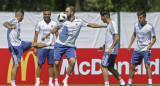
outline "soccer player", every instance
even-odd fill
[[[39,86],[40,84],[40,78],[42,70],[42,66],[44,63],[46,59],[47,56],[47,58],[49,69],[48,68],[49,74],[49,85],[47,86],[54,86],[52,82],[53,80],[53,72],[54,56],[54,46],[48,46],[50,47],[46,47],[38,49],[38,52],[37,51],[36,47],[35,49],[34,47],[34,52],[37,57],[37,61],[38,65],[36,72],[36,82],[35,86]],[[56,36],[54,33],[53,40],[50,36],[45,39],[47,40],[42,41],[42,39],[41,41],[42,37],[49,33],[51,30],[57,26],[57,23],[54,21],[50,19],[51,15],[51,11],[49,9],[45,9],[43,12],[43,20],[39,21],[36,26],[35,31],[34,43],[35,42],[37,43],[38,38],[39,39],[41,39],[39,40],[41,44],[42,43],[48,43],[51,39],[55,44],[56,37],[58,36],[58,32],[56,32]]]
[[[73,71],[76,60],[76,51],[75,42],[78,36],[81,29],[81,27],[83,27],[87,26],[96,28],[101,27],[105,27],[108,25],[98,25],[93,23],[89,23],[85,22],[81,19],[77,18],[74,16],[75,10],[76,9],[72,6],[67,6],[65,10],[65,14],[67,15],[67,20],[63,23],[61,23],[56,27],[49,33],[45,36],[44,36],[42,40],[43,40],[51,34],[56,32],[60,29],[59,35],[58,35],[55,46],[54,45],[55,51],[55,56],[54,61],[55,59],[54,65],[55,81],[55,85],[58,84],[58,80],[59,66],[60,61],[64,53],[66,56],[66,57],[69,61],[69,66],[67,70],[67,73],[65,79],[61,82],[63,82],[64,86],[68,86],[68,79],[72,72]]]
[[[132,45],[136,37],[137,40],[136,41],[137,45],[134,50],[132,56],[130,71],[129,76],[128,85],[126,86],[132,86],[132,81],[135,74],[135,68],[136,66],[141,64],[142,58],[144,58],[144,61],[147,72],[148,78],[148,86],[152,86],[152,72],[150,66],[151,52],[151,48],[155,42],[156,41],[156,37],[155,33],[154,28],[151,24],[146,21],[146,12],[143,10],[142,10],[137,13],[138,19],[139,22],[135,24],[134,28],[134,32],[131,38],[131,39],[130,43],[128,47],[128,51],[130,51]]]
[[[119,74],[117,70],[114,69],[115,60],[118,53],[118,43],[119,37],[118,32],[118,28],[115,22],[111,20],[109,11],[107,10],[103,10],[100,12],[101,18],[101,20],[105,23],[107,23],[107,25],[105,37],[105,44],[103,46],[99,47],[99,51],[103,51],[105,48],[105,51],[101,61],[101,68],[103,75],[105,86],[109,86],[109,78],[108,71],[110,71],[115,77],[120,82],[121,86],[125,86],[125,83]]]
[[[3,26],[4,25],[7,29],[8,28],[7,34],[8,44],[9,50],[12,56],[14,66],[11,72],[11,86],[16,86],[15,81],[16,76],[17,72],[18,68],[19,70],[19,66],[21,59],[22,53],[26,51],[32,47],[36,47],[39,48],[47,46],[49,46],[52,44],[50,43],[46,44],[42,43],[38,43],[32,42],[21,41],[20,37],[20,33],[21,29],[20,28],[20,23],[18,23],[22,21],[24,16],[24,12],[21,10],[17,10],[15,13],[15,18],[13,18],[8,21],[4,22]]]

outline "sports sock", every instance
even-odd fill
[[[15,80],[11,80],[11,85],[15,85]]]
[[[123,79],[120,79],[119,81],[121,85],[125,85],[125,83]]]
[[[128,82],[128,84],[132,84],[132,79],[129,79]]]
[[[67,81],[68,81],[69,75],[66,74],[66,76],[64,80]]]
[[[58,85],[58,78],[55,78],[55,85]]]
[[[49,83],[52,83],[53,79],[52,77],[49,77]]]
[[[151,84],[152,86],[152,79],[148,79],[148,84]]]
[[[105,81],[105,86],[109,86],[109,81],[107,81],[106,83]]]
[[[40,83],[40,77],[37,77],[36,80],[37,83]]]

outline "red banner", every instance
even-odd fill
[[[97,49],[77,49],[77,62],[76,64],[73,72],[69,79],[69,84],[103,84],[104,82],[102,75],[102,71],[100,69],[100,63],[104,52],[98,52]],[[35,84],[35,72],[37,65],[36,60],[36,56],[33,55],[32,49],[23,54],[20,67],[17,73],[16,80],[16,84]],[[11,58],[11,54],[10,54],[8,49],[0,49],[0,58],[1,56],[0,64],[1,62],[0,70],[1,68],[0,75],[0,85],[10,84],[11,80],[11,72],[13,65],[12,59]],[[122,77],[125,81],[126,82],[128,82],[130,62],[133,50],[130,52],[127,51],[127,49],[119,49],[119,52],[117,57],[116,60],[115,68],[116,68]],[[151,58],[151,64],[153,79],[153,84],[160,84],[159,79],[160,81],[160,53],[160,49],[152,49]],[[137,66],[136,69],[136,74],[133,81],[134,84],[147,84],[148,82],[147,76],[146,73],[145,66],[142,61],[142,65]],[[65,60],[65,55],[61,61],[61,62],[59,70],[60,77],[59,75],[59,82],[61,85],[61,81],[64,79],[66,72],[66,68],[67,70],[68,62],[66,58]],[[48,84],[48,66],[46,61],[42,68],[41,83],[42,84]],[[109,82],[112,84],[117,84],[119,83],[114,76],[110,73],[109,80]]]

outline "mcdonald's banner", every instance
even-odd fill
[[[101,57],[102,57],[104,52],[98,52],[97,49],[93,48],[78,48],[77,51],[77,61],[74,69],[72,74],[69,79],[69,84],[102,84],[104,83],[102,75],[102,72],[100,68]],[[35,84],[36,69],[37,65],[36,60],[37,59],[35,55],[33,53],[33,49],[30,49],[30,50],[24,53],[22,57],[20,67],[17,73],[16,80],[16,84],[26,85],[29,84]],[[11,54],[10,54],[8,49],[7,48],[3,49],[1,47],[0,52],[0,58],[1,56],[0,64],[1,62],[0,69],[1,69],[0,74],[0,85],[5,85],[10,84],[11,80],[11,72],[13,65],[12,59],[11,58]],[[124,48],[120,48],[122,49],[119,49],[119,53],[116,59],[116,62],[115,67],[118,71],[122,77],[125,81],[126,82],[128,82],[129,72],[130,62],[133,50],[133,48],[131,52],[126,51],[128,50]],[[153,84],[160,84],[159,79],[160,81],[160,49],[156,48],[158,49],[154,48],[156,49],[152,49],[151,60],[151,64],[153,79]],[[137,66],[136,69],[135,76],[133,82],[135,84],[147,84],[148,82],[145,66],[142,60],[142,65]],[[61,82],[64,78],[66,74],[66,70],[68,65],[68,61],[67,60],[65,57],[65,55],[61,61],[61,62],[59,70],[59,82],[61,85]],[[42,68],[41,83],[42,84],[48,84],[48,66],[46,61]],[[112,84],[117,84],[119,83],[110,72],[109,75],[109,82]]]

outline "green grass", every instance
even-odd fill
[[[68,85],[71,86],[105,86],[102,84],[95,84],[97,85],[93,84],[90,84],[86,85]],[[146,84],[134,84],[131,86],[149,86]],[[118,84],[113,84],[115,85],[111,84],[110,86],[121,86]],[[35,86],[33,85],[16,85],[19,86]],[[154,84],[151,86],[160,86],[160,84]],[[9,85],[0,85],[1,86],[11,86]],[[42,86],[49,86],[47,85],[39,85]],[[64,85],[59,85],[62,86]]]

